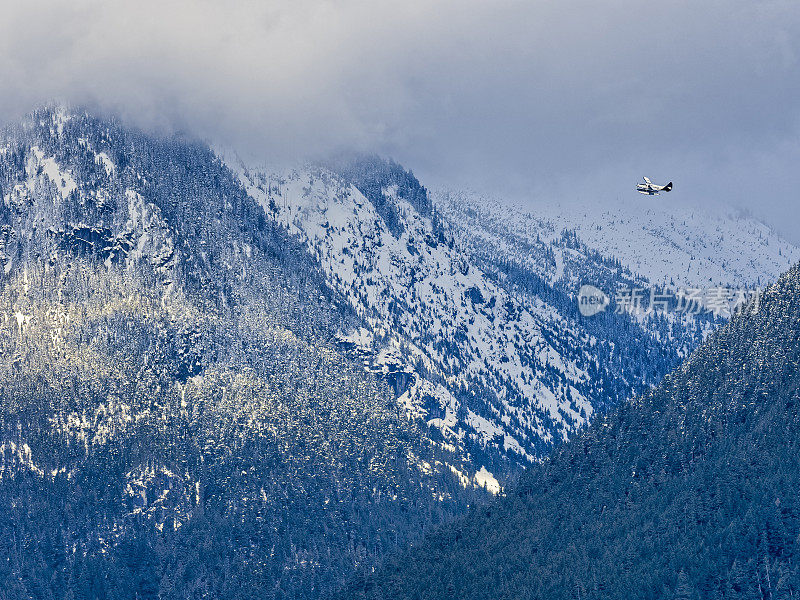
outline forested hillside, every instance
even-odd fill
[[[424,543],[386,561],[376,573],[363,573],[341,598],[490,599],[626,598],[757,599],[794,598],[800,591],[800,385],[800,266],[795,266],[766,292],[760,306],[753,306],[716,333],[681,366],[652,391],[623,404],[612,415],[599,420],[546,461],[529,469],[516,489],[490,506],[475,509],[464,519],[429,536]]]
[[[187,140],[154,138],[80,112],[45,108],[0,137],[0,261],[0,558],[0,598],[318,598],[340,583],[355,566],[368,564],[459,512],[482,496],[444,467],[447,451],[432,445],[401,412],[386,383],[341,354],[333,334],[361,322],[327,286],[304,247],[269,220],[206,146]]]

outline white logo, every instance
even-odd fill
[[[583,285],[580,289],[578,295],[578,307],[581,314],[586,317],[592,316],[604,310],[609,305],[610,301],[609,297],[601,290],[591,285]]]

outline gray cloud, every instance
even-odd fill
[[[499,191],[529,202],[578,198],[606,202],[631,191],[640,176],[675,180],[675,192],[659,201],[702,203],[725,201],[748,207],[800,243],[800,220],[794,176],[800,155],[800,7],[793,1],[754,2],[750,0],[558,2],[486,1],[287,1],[219,3],[200,1],[114,3],[83,0],[67,3],[34,1],[4,7],[0,28],[1,118],[10,121],[50,98],[91,105],[118,114],[140,126],[162,131],[181,130],[232,145],[255,159],[277,161],[322,155],[341,149],[372,150],[396,157],[427,181]]]

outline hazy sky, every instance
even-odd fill
[[[342,148],[374,151],[397,158],[428,183],[493,190],[533,204],[553,199],[607,202],[629,194],[643,174],[662,184],[674,180],[674,192],[654,200],[702,204],[723,201],[745,206],[800,244],[800,2],[788,1],[547,1],[355,1],[177,2],[144,0],[118,3],[81,0],[50,2],[0,0],[0,121],[11,121],[47,100],[58,99],[114,112],[142,127],[163,131],[180,130],[230,145],[259,160],[279,161],[324,155]]]

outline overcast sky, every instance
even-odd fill
[[[223,3],[151,1],[117,3],[80,0],[53,2],[3,0],[0,22],[0,120],[7,123],[52,98],[116,113],[139,126],[165,132],[179,130],[232,146],[256,160],[289,161],[349,149],[380,152],[398,159],[429,184],[492,190],[532,204],[554,200],[611,202],[630,193],[643,174],[662,184],[673,179],[675,191],[656,200],[702,204],[722,201],[749,208],[795,242],[800,243],[800,6],[796,0],[757,2],[752,0],[632,1],[473,1],[279,1]]]

